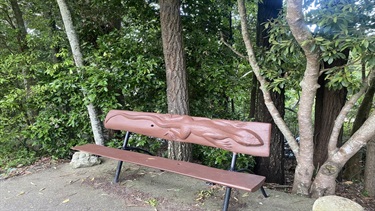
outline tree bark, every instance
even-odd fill
[[[332,90],[325,86],[327,82],[325,79],[326,75],[324,74],[319,77],[318,81],[320,86],[320,87],[317,91],[316,97],[315,110],[315,121],[314,129],[315,133],[314,138],[314,164],[315,168],[319,168],[326,160],[328,156],[328,145],[332,129],[333,129],[335,119],[337,117],[345,103],[347,94],[347,90],[344,86],[341,90]],[[325,66],[325,68],[328,68],[336,66],[341,66],[347,63],[347,60],[340,62],[334,62],[334,64],[329,66]],[[341,143],[342,135],[342,129],[338,138],[338,143]],[[347,55],[350,54],[348,50]]]
[[[257,93],[258,94],[256,106],[255,119],[256,121],[272,123],[271,148],[271,152],[269,157],[256,157],[255,172],[260,175],[266,176],[268,182],[282,184],[285,182],[284,173],[284,160],[283,155],[284,137],[280,130],[278,129],[265,105],[262,92],[259,89]],[[264,23],[273,19],[277,18],[282,9],[282,0],[265,0],[258,3],[257,24],[257,45],[266,49],[270,49],[270,44],[268,40],[269,36],[269,30],[265,29]],[[285,98],[283,88],[280,93],[276,92],[271,92],[271,97],[281,116],[284,117],[284,104]]]
[[[266,176],[266,182],[273,183],[284,184],[285,180],[284,167],[284,158],[283,154],[284,148],[284,137],[273,120],[267,109],[264,104],[262,93],[258,93],[258,98],[261,102],[257,102],[257,105],[264,105],[258,108],[255,116],[256,116],[255,120],[258,121],[272,123],[271,138],[271,152],[269,157],[256,157],[255,159],[256,163],[254,171],[260,175]],[[284,100],[285,102],[284,90],[280,93],[271,93],[272,100],[280,113],[281,116],[284,116]]]
[[[186,64],[183,46],[182,27],[180,15],[180,0],[160,0],[160,16],[163,47],[163,51],[166,69],[167,91],[168,109],[168,113],[173,114],[189,114],[189,109],[188,107],[189,103],[186,74]],[[168,142],[168,157],[172,159],[188,161],[191,160],[192,148],[191,144],[176,142]]]
[[[366,158],[365,175],[365,183],[364,181],[365,190],[370,197],[375,197],[375,151],[375,137],[373,137],[371,141],[367,144]]]
[[[74,60],[79,73],[79,69],[84,66],[83,60],[83,56],[80,49],[78,37],[74,28],[70,12],[66,3],[65,0],[57,0],[60,10],[66,32],[71,48],[73,55]],[[87,107],[91,125],[93,132],[95,143],[99,145],[104,145],[104,140],[101,125],[101,123],[98,118],[94,105],[91,103],[87,105]],[[83,90],[83,95],[86,96],[86,92],[87,91]]]
[[[21,52],[25,52],[28,48],[27,46],[27,42],[26,38],[27,32],[22,13],[17,0],[10,0],[11,6],[14,13],[17,25],[17,29],[19,30],[17,37],[18,43],[19,41],[20,50]]]
[[[311,187],[311,197],[317,198],[326,195],[333,195],[335,192],[336,183],[335,180],[338,174],[341,170],[343,166],[353,155],[370,141],[375,135],[375,131],[372,126],[375,125],[375,112],[373,112],[367,120],[363,124],[351,137],[343,146],[336,150],[332,153],[328,155],[328,159],[322,166],[319,170],[317,174]]]
[[[304,195],[309,195],[309,191],[314,170],[313,159],[313,152],[314,148],[313,139],[314,132],[312,118],[312,110],[314,103],[316,92],[319,87],[318,82],[320,63],[320,53],[318,49],[314,51],[310,50],[314,44],[314,40],[311,33],[304,20],[304,16],[302,10],[302,0],[287,0],[287,20],[293,35],[303,50],[306,57],[306,66],[303,78],[300,84],[302,89],[301,96],[301,102],[298,112],[298,119],[300,138],[300,149],[298,153],[294,153],[297,159],[297,163],[292,192]]]
[[[253,73],[252,81],[252,85],[250,95],[250,105],[249,118],[251,119],[255,119],[256,108],[257,98],[258,95],[256,94],[258,93],[257,90],[259,90],[259,84],[255,75]]]
[[[314,125],[314,129],[315,133],[314,138],[314,164],[315,168],[319,168],[326,160],[328,156],[328,145],[332,129],[334,125],[334,121],[340,112],[342,108],[345,104],[347,93],[347,89],[344,87],[338,90],[329,89],[326,85],[328,81],[325,79],[327,74],[322,74],[318,80],[320,87],[317,91],[316,95],[315,112],[315,123],[320,123]],[[335,67],[339,67],[347,64],[348,60],[349,52],[349,48],[341,52],[347,57],[344,59],[340,58],[336,59],[330,64],[326,62],[323,63],[323,68],[326,69]],[[338,143],[340,144],[342,139],[342,129],[338,138]]]

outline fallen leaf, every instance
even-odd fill
[[[24,195],[25,193],[26,192],[22,191],[16,196]]]
[[[245,193],[241,196],[244,197],[248,197],[249,195],[249,193]]]

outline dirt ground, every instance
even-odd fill
[[[17,210],[42,209],[65,210],[71,208],[75,210],[117,210],[121,209],[132,210],[211,210],[221,210],[225,188],[218,186],[211,186],[202,181],[178,175],[138,166],[125,164],[118,184],[112,183],[117,162],[105,158],[103,164],[88,168],[74,169],[65,161],[54,161],[45,157],[33,165],[14,169],[9,174],[0,174],[0,206],[4,210]],[[250,193],[233,189],[229,210],[261,210],[265,211],[288,210],[311,210],[314,200],[290,194],[290,185],[283,186],[272,184],[266,184],[266,190],[270,197],[265,199],[260,192]],[[354,200],[370,211],[375,210],[375,199],[362,196],[360,184],[346,182],[338,185],[338,195]]]

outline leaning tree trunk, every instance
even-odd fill
[[[60,10],[66,32],[71,48],[76,66],[79,69],[83,67],[84,66],[82,53],[81,52],[79,44],[78,37],[74,28],[70,12],[66,3],[65,0],[57,0]],[[101,127],[101,123],[98,118],[94,105],[91,102],[87,107],[91,125],[93,132],[95,143],[99,145],[104,145],[104,140],[102,131]],[[84,89],[83,93],[84,97],[86,95],[86,91]]]
[[[375,137],[373,137],[371,141],[367,144],[366,158],[365,175],[365,183],[364,181],[365,190],[369,196],[374,197],[375,197],[375,152]]]
[[[353,122],[352,134],[354,134],[362,125],[368,117],[371,110],[373,99],[375,92],[375,83],[373,83],[367,91],[361,104],[357,112],[354,123]],[[363,165],[361,165],[362,159],[362,153],[358,152],[348,161],[344,169],[344,172],[343,177],[348,180],[350,180],[357,179],[357,180],[361,179],[363,167]],[[366,162],[366,166],[368,164],[367,160]],[[368,159],[368,157],[365,158]]]
[[[186,72],[186,65],[183,47],[182,28],[180,14],[180,0],[160,0],[160,15],[161,27],[163,46],[163,50],[166,69],[167,89],[168,113],[173,114],[189,114],[188,103],[189,105]],[[188,161],[191,160],[192,148],[191,144],[176,142],[168,142],[168,157],[172,159]]]
[[[375,136],[375,131],[372,126],[375,125],[375,111],[370,116],[364,123],[351,137],[342,147],[338,148],[333,153],[329,155],[327,161],[322,165],[317,174],[311,187],[310,193],[312,197],[316,198],[327,195],[332,195],[335,193],[336,183],[336,178],[345,163],[359,150],[370,140]]]
[[[262,92],[258,88],[257,94],[258,94],[256,106],[255,119],[256,121],[272,123],[271,148],[271,153],[269,157],[256,157],[255,172],[260,175],[266,176],[268,182],[282,184],[284,184],[284,160],[283,155],[284,137],[283,135],[274,122],[266,106],[265,105]],[[259,3],[258,3],[257,26],[257,45],[266,49],[270,49],[269,36],[269,31],[264,27],[264,23],[273,19],[277,18],[282,8],[282,0],[265,0]],[[280,93],[276,92],[271,92],[271,97],[282,118],[284,115],[284,105],[285,97],[283,88]]]

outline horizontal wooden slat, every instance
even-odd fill
[[[230,187],[244,190],[252,192],[257,191],[261,187],[265,180],[265,177],[251,174],[242,173],[223,170],[209,167],[193,163],[172,160],[165,158],[147,155],[129,151],[113,148],[92,144],[88,144],[86,145],[73,147],[74,150],[78,150],[113,159],[158,169],[183,175]]]

